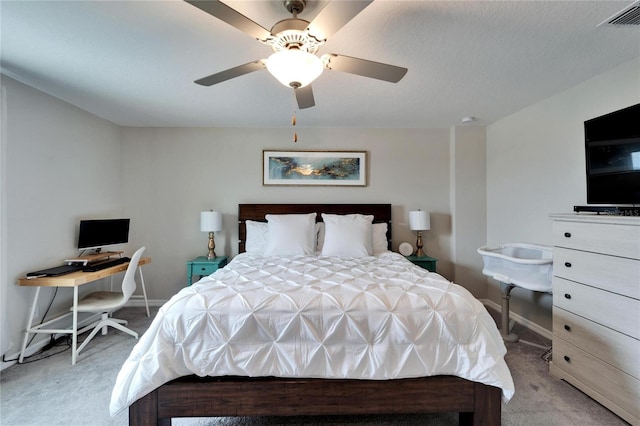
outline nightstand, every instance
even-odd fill
[[[187,283],[189,287],[192,283],[192,279],[194,275],[200,277],[212,274],[214,272],[218,269],[224,267],[227,263],[227,256],[221,256],[209,259],[205,256],[201,256],[187,262]]]
[[[437,259],[427,256],[406,256],[407,259],[416,265],[428,270],[431,272],[436,272],[436,265]]]

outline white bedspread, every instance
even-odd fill
[[[453,375],[502,388],[504,401],[508,401],[514,393],[514,385],[504,358],[506,350],[495,323],[481,303],[463,288],[412,264],[399,254],[388,252],[379,255],[359,258],[304,256],[289,258],[265,257],[247,253],[237,256],[227,266],[175,295],[162,307],[146,333],[141,337],[119,373],[112,395],[110,410],[113,416],[159,386],[178,377],[195,374],[199,376],[223,376],[227,375],[326,378],[387,379],[443,375]]]

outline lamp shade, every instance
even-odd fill
[[[410,229],[416,231],[422,231],[430,229],[430,217],[428,212],[420,210],[414,211],[409,212],[409,221]]]
[[[296,49],[289,49],[276,52],[271,55],[267,60],[266,66],[268,71],[279,81],[284,85],[288,87],[305,87],[318,77],[319,77],[323,70],[322,62],[319,57],[308,52]]]
[[[222,216],[220,212],[214,211],[206,211],[201,213],[201,232],[211,232],[220,231],[222,228]]]

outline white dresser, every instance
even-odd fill
[[[552,214],[554,240],[553,271],[553,356],[549,371],[555,376],[567,381],[632,424],[640,426],[640,217],[613,216],[589,214]]]

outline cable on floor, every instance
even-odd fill
[[[45,319],[51,308],[58,292],[59,287],[55,287],[55,290],[53,294],[43,315],[39,325],[42,325],[45,321]],[[19,357],[14,359],[5,359],[6,355],[4,353],[2,356],[2,362],[12,362],[19,361]],[[34,354],[29,356],[24,357],[22,363],[26,363],[25,359],[28,359],[36,356],[45,351],[41,350]],[[28,348],[36,337],[37,333],[33,333],[30,339],[25,348]],[[54,336],[53,333],[50,337],[50,344],[54,343]],[[42,357],[38,359],[43,359]]]
[[[24,358],[22,364],[33,363],[41,360],[46,359],[66,351],[71,348],[71,336],[66,336],[59,340],[55,345],[50,348],[44,349],[34,354]],[[63,346],[61,345],[65,345],[62,349],[54,352],[49,353],[49,351],[55,347]]]

